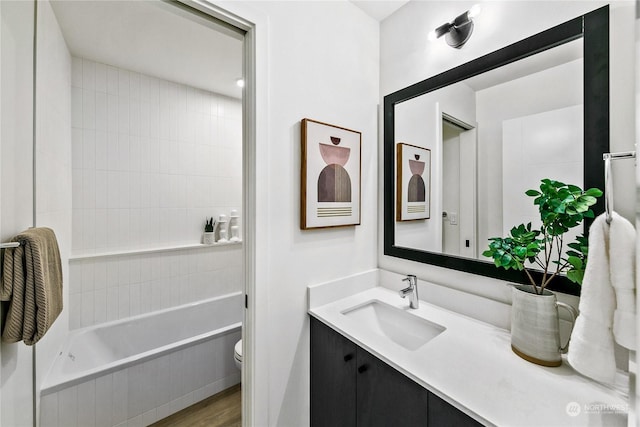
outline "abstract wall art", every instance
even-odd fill
[[[301,125],[301,229],[319,228],[360,225],[361,165],[361,133],[359,132],[309,119],[303,119]]]
[[[431,150],[404,143],[397,143],[397,164],[396,169],[397,173],[396,186],[396,221],[406,221],[424,219],[430,219],[430,192]]]

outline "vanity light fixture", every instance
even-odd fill
[[[480,5],[476,4],[472,8],[458,16],[450,23],[445,23],[429,33],[428,40],[436,40],[444,35],[448,45],[455,48],[461,48],[469,39],[473,31],[474,25],[473,18],[479,15],[481,11]]]

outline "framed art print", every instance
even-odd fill
[[[430,219],[430,194],[431,150],[419,147],[404,143],[397,143],[396,210],[396,221],[405,221],[425,219]]]
[[[301,161],[301,229],[360,225],[361,175],[361,133],[356,131],[304,118],[301,124]]]

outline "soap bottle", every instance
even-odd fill
[[[227,233],[227,216],[223,214],[220,214],[219,217],[218,221],[218,225],[219,237],[217,241],[222,243],[224,242],[228,242]]]
[[[239,218],[237,210],[233,209],[230,213],[229,227],[230,233],[230,237],[229,242],[240,242],[239,233],[239,226],[238,224]]]

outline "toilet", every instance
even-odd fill
[[[240,340],[235,344],[234,351],[234,360],[236,365],[238,369],[242,369],[242,340]]]

